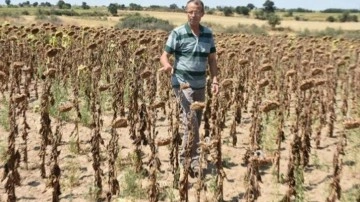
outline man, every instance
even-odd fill
[[[204,15],[204,3],[200,0],[189,0],[186,5],[186,10],[188,22],[183,25],[176,28],[171,32],[166,43],[164,51],[160,58],[162,67],[159,71],[172,72],[171,80],[172,86],[176,96],[180,101],[181,106],[183,110],[183,120],[185,128],[182,144],[182,151],[180,155],[180,161],[183,165],[187,165],[184,161],[185,149],[188,139],[187,122],[191,121],[194,131],[193,130],[194,137],[191,150],[190,176],[199,174],[199,130],[202,114],[202,110],[196,111],[196,117],[187,117],[190,113],[190,106],[194,101],[205,102],[206,70],[208,64],[209,64],[212,83],[212,92],[216,95],[219,89],[217,77],[217,68],[215,44],[211,30],[205,27],[200,24],[201,19]],[[170,65],[169,58],[172,53],[175,58],[174,64]],[[186,84],[191,87],[184,89],[180,89],[180,84]]]

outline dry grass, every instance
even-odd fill
[[[58,16],[59,21],[60,19],[61,24],[68,25],[77,25],[81,26],[98,27],[109,27],[113,26],[119,21],[119,17],[107,17],[105,21],[103,16],[101,20],[99,17],[78,17],[62,16]],[[26,24],[32,23],[36,22],[35,17],[36,16],[22,16],[22,18],[21,23]]]
[[[291,17],[285,17],[283,16],[287,14],[287,12],[278,12],[277,14],[281,16],[284,20],[294,20],[295,16],[302,17],[300,18],[306,19],[309,21],[313,21],[326,22],[326,19],[330,16],[332,16],[336,18],[342,14],[340,13],[327,13],[315,12],[309,13],[293,12],[293,16]],[[360,18],[360,14],[355,13],[351,13],[351,15],[357,15],[359,19]]]
[[[147,11],[120,11],[119,15],[122,15],[119,17],[102,17],[101,19],[98,17],[79,17],[57,16],[61,24],[69,25],[67,24],[95,27],[111,27],[116,25],[122,17],[123,15],[128,14],[140,13],[141,14],[150,16],[168,21],[176,26],[183,24],[186,20],[186,16],[185,13],[169,12]],[[353,22],[341,23],[336,22],[332,23],[327,22],[323,21],[322,22],[316,21],[304,21],[286,20],[282,20],[280,27],[287,27],[295,31],[303,31],[306,29],[311,30],[309,31],[323,30],[329,27],[330,28],[346,30],[360,30],[360,23]],[[240,16],[228,17],[216,15],[205,15],[202,20],[204,22],[221,25],[225,27],[235,26],[239,24],[251,25],[253,24],[259,27],[263,26],[267,26],[267,21],[256,20],[252,18],[248,18]],[[23,25],[35,23],[35,16],[21,16],[21,20],[14,18],[0,18],[0,23],[7,21],[15,24],[19,24]],[[309,20],[318,19],[323,19],[326,14],[312,13],[304,14],[304,18],[308,18]],[[298,14],[294,14],[295,17]],[[336,17],[336,14],[332,15]]]
[[[360,23],[353,22],[343,23],[316,22],[310,21],[306,21],[282,20],[280,26],[284,27],[288,27],[295,31],[301,31],[305,29],[314,30],[323,30],[327,28],[327,27],[336,29],[340,28],[344,30],[360,30]],[[243,24],[250,25],[254,24],[260,27],[264,25],[267,25],[267,21],[263,21],[255,19],[239,16],[233,17],[229,17],[214,15],[205,15],[202,20],[204,22],[210,22],[214,24],[220,24],[225,27],[234,26],[240,23]],[[142,11],[141,14],[152,16],[164,20],[168,20],[175,25],[181,25],[186,19],[185,13],[174,13],[164,12],[146,11]],[[136,13],[133,11],[128,11],[125,13]]]

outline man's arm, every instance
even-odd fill
[[[216,57],[216,53],[213,53],[209,54],[208,58],[208,62],[210,67],[210,71],[211,77],[213,83],[218,83],[217,76],[218,72],[217,65]]]
[[[219,84],[217,78],[218,71],[216,57],[216,52],[209,54],[208,59],[208,63],[210,67],[210,71],[212,82],[212,90],[214,94],[217,94],[219,90]]]
[[[169,59],[170,55],[168,52],[164,51],[160,58],[160,63],[162,64],[162,68],[159,69],[159,71],[161,71],[168,72],[173,70],[171,69],[173,69],[171,64],[170,63]]]

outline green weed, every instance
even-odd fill
[[[8,118],[9,108],[8,109],[9,105],[9,102],[5,99],[3,99],[1,103],[2,107],[0,109],[0,125],[7,131],[9,131],[10,130],[10,126]]]
[[[135,173],[137,172],[133,169],[129,168],[124,171],[124,173],[122,181],[122,188],[119,190],[123,191],[121,193],[121,197],[127,198],[129,197],[135,199],[140,199],[144,198],[147,194],[146,195],[146,191],[141,185],[141,181],[143,178],[142,174],[140,173]]]
[[[7,146],[5,142],[1,141],[0,144],[0,164],[2,164],[6,162],[7,160]]]

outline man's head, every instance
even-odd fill
[[[197,25],[201,22],[200,21],[204,14],[204,5],[202,1],[200,0],[189,0],[186,5],[186,10],[188,18],[190,25]]]

